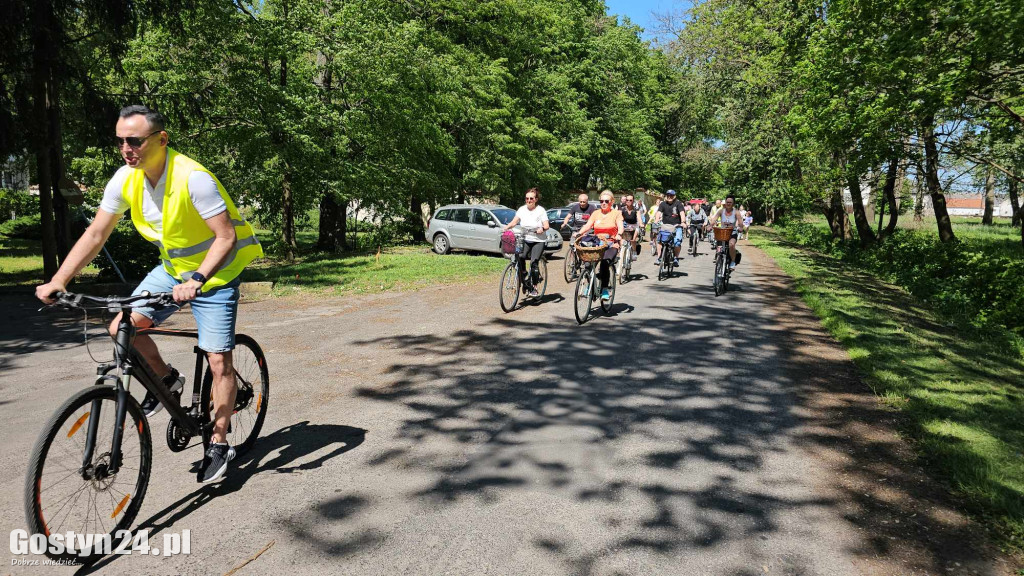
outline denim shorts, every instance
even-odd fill
[[[235,333],[240,279],[236,278],[227,284],[210,292],[205,292],[190,303],[192,313],[196,321],[198,332],[198,347],[207,352],[216,353],[233,350],[235,343]],[[162,265],[157,265],[134,291],[132,295],[137,295],[144,291],[155,292],[170,292],[181,281],[167,273]],[[157,310],[147,307],[137,307],[132,310],[153,320],[154,326],[158,326],[172,314],[181,308],[178,305]]]

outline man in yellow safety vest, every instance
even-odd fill
[[[131,218],[140,235],[157,246],[162,260],[133,292],[172,292],[177,304],[189,302],[197,325],[199,347],[206,352],[213,378],[214,425],[210,444],[196,480],[209,483],[222,477],[235,453],[225,439],[234,405],[236,386],[232,361],[239,290],[239,275],[248,263],[264,254],[251,226],[241,216],[220,182],[204,166],[168,147],[164,116],[143,106],[135,105],[122,109],[116,125],[117,145],[125,163],[108,183],[95,219],[72,249],[51,281],[36,288],[36,296],[45,303],[53,303],[53,293],[66,291],[66,284],[97,256],[123,214],[130,209]],[[165,363],[151,337],[139,333],[133,344],[175,398],[180,399],[184,379],[174,368]],[[175,311],[174,307],[161,309],[134,307],[131,320],[138,329],[158,325]],[[156,397],[148,392],[141,406],[148,417],[163,408]],[[120,315],[110,325],[111,334],[115,334]]]

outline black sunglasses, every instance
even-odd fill
[[[527,201],[531,201],[531,200],[535,201],[537,199],[534,197],[527,197],[525,198]]]
[[[612,202],[611,200],[603,199],[599,201],[602,204],[611,204]]]
[[[144,137],[125,137],[123,138],[115,136],[115,141],[118,148],[122,147],[126,143],[132,148],[140,148],[144,142],[153,135],[163,131],[161,130],[157,130]]]

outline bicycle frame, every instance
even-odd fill
[[[206,355],[195,345],[196,360],[191,409],[187,413],[174,398],[166,387],[155,382],[155,378],[149,371],[148,364],[130,345],[135,335],[141,333],[196,338],[197,332],[151,328],[137,330],[131,322],[132,307],[121,307],[121,317],[114,340],[114,364],[102,364],[97,367],[96,385],[101,385],[107,380],[114,381],[117,397],[110,463],[107,474],[117,474],[122,462],[121,446],[127,409],[131,377],[135,376],[146,390],[154,395],[183,430],[191,436],[196,436],[205,432],[199,421],[200,384]],[[94,400],[91,411],[97,416],[89,418],[82,468],[83,478],[90,474],[100,419],[101,400]],[[106,374],[113,368],[117,368],[119,375]]]

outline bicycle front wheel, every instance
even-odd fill
[[[515,309],[521,292],[521,278],[515,261],[513,259],[506,267],[504,271],[499,289],[499,300],[502,310],[507,313]]]
[[[252,447],[258,437],[266,416],[269,398],[269,373],[266,360],[261,347],[250,337],[243,334],[237,334],[235,347],[232,354],[232,363],[235,375],[236,390],[234,406],[226,439],[236,452],[236,457],[241,456]],[[203,421],[212,421],[214,414],[212,395],[213,376],[211,370],[207,367],[201,391],[202,406],[208,411],[209,419]]]
[[[24,492],[26,520],[31,533],[49,535],[73,530],[81,534],[110,534],[112,549],[118,545],[117,531],[129,529],[139,511],[148,486],[152,460],[152,444],[149,426],[137,401],[128,394],[124,394],[126,413],[122,429],[120,466],[113,473],[113,443],[117,406],[117,390],[108,386],[93,386],[74,395],[63,404],[47,422],[31,453]],[[47,545],[45,553],[51,559],[74,564],[87,563],[104,555],[102,542],[93,542],[93,549],[56,551]],[[90,438],[92,442],[91,459],[84,461]]]
[[[574,313],[578,324],[583,324],[589,316],[593,301],[593,296],[592,292],[594,288],[593,284],[594,270],[592,266],[586,266],[580,274],[576,284],[574,299]]]
[[[567,283],[573,282],[579,276],[580,270],[580,263],[578,255],[574,249],[570,248],[567,253],[564,259],[564,278]]]
[[[715,266],[714,285],[715,295],[719,296],[725,292],[724,284],[724,280],[725,258],[720,251],[716,256]]]

